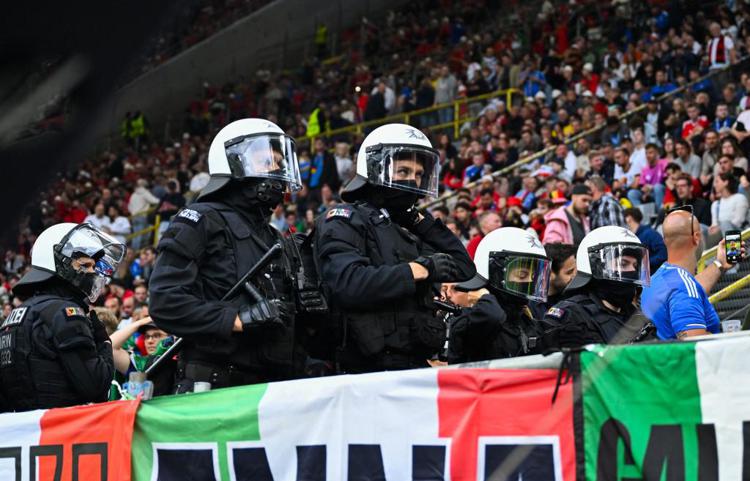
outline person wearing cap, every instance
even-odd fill
[[[576,347],[592,343],[626,343],[638,338],[646,323],[642,316],[635,316],[637,310],[634,303],[643,287],[649,285],[650,276],[648,251],[635,234],[626,228],[613,226],[605,226],[591,231],[578,246],[576,257],[577,273],[565,290],[569,297],[548,309],[542,321],[545,327],[544,348]]]
[[[33,246],[31,268],[13,288],[13,294],[26,300],[0,324],[0,397],[6,400],[5,410],[22,411],[70,406],[107,400],[114,369],[112,346],[105,327],[88,305],[99,298],[125,254],[126,246],[90,224],[61,223],[49,227],[40,234]]]
[[[330,306],[333,327],[331,353],[339,373],[354,373],[427,367],[429,359],[443,348],[445,341],[445,324],[437,314],[432,302],[436,294],[435,283],[467,281],[476,271],[461,241],[440,221],[416,208],[418,200],[426,196],[436,196],[439,176],[439,154],[420,130],[405,124],[387,124],[373,130],[363,141],[357,156],[357,174],[346,186],[342,194],[343,203],[333,206],[316,221],[313,245],[321,278]]]
[[[526,355],[540,353],[542,330],[529,307],[529,302],[546,302],[551,264],[539,239],[533,234],[515,227],[504,227],[487,234],[479,244],[474,261],[478,273],[471,280],[456,284],[452,289],[468,293],[468,298],[475,301],[472,307],[462,309],[461,313],[452,319],[450,327],[449,351],[451,363],[477,361]]]
[[[576,184],[572,191],[571,202],[566,206],[562,206],[551,212],[545,216],[545,232],[543,238],[545,244],[555,242],[578,245],[589,231],[589,211],[592,198],[592,193],[588,186],[581,184]]]
[[[158,254],[149,283],[151,316],[160,328],[183,339],[176,388],[177,393],[191,392],[195,382],[209,382],[215,388],[287,379],[298,375],[305,356],[297,352],[295,329],[295,291],[292,268],[298,260],[287,248],[250,281],[260,293],[251,297],[245,291],[229,300],[222,299],[242,277],[277,243],[286,246],[288,241],[269,224],[271,213],[282,201],[286,193],[300,190],[301,182],[294,141],[273,123],[262,119],[241,119],[228,124],[217,133],[209,147],[208,162],[210,180],[196,201],[176,213],[158,246]]]

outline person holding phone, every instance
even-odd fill
[[[657,337],[662,340],[681,339],[720,332],[720,323],[718,315],[708,299],[707,293],[711,291],[723,272],[732,267],[730,260],[740,261],[744,256],[744,249],[738,239],[731,237],[732,256],[728,258],[726,244],[728,240],[722,239],[718,246],[716,260],[699,274],[695,275],[699,253],[703,251],[703,240],[699,223],[695,217],[690,206],[683,206],[672,210],[665,218],[663,226],[664,238],[668,254],[667,260],[652,277],[650,286],[644,288],[641,298],[641,304],[644,314],[652,320],[657,329]]]

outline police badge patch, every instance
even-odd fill
[[[67,317],[81,316],[85,317],[86,315],[85,311],[83,309],[75,307],[69,307],[65,308],[65,313]]]
[[[565,313],[564,309],[559,308],[555,307],[551,307],[547,312],[546,315],[559,319],[563,317]]]
[[[175,216],[175,220],[187,221],[191,223],[198,223],[202,216],[202,214],[192,209],[184,208]]]
[[[326,221],[327,221],[335,217],[342,217],[348,220],[352,215],[352,209],[345,207],[339,207],[330,209],[326,215]]]

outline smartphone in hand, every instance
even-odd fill
[[[740,262],[742,256],[741,251],[742,244],[741,237],[741,231],[737,230],[731,230],[726,232],[724,236],[726,252],[727,262],[734,264]]]

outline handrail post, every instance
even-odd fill
[[[454,120],[454,140],[456,140],[459,136],[459,112],[460,114],[459,101],[454,101],[454,116],[453,114]]]
[[[158,244],[159,240],[159,230],[161,221],[161,217],[158,213],[155,218],[154,229],[154,238],[153,245],[155,248]]]

